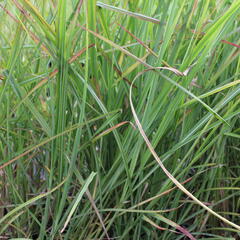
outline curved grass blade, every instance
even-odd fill
[[[148,148],[161,168],[167,176],[177,187],[194,201],[210,213],[215,216],[219,219],[223,221],[224,223],[228,224],[237,229],[240,230],[240,226],[234,223],[223,217],[208,207],[198,199],[191,193],[166,169],[161,160],[158,156],[148,138],[145,133],[135,110],[132,100],[132,86],[131,84],[130,90],[130,94],[129,99],[132,112],[134,118],[137,126],[141,135],[143,138]],[[146,71],[142,72],[136,76],[132,83],[133,85],[135,81],[136,81],[138,77]]]

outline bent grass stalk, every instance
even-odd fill
[[[141,124],[134,107],[132,100],[132,86],[131,84],[129,98],[131,108],[135,121],[140,133],[144,140],[148,148],[161,168],[167,176],[177,187],[194,201],[210,213],[218,218],[224,222],[230,225],[238,230],[240,230],[240,226],[232,222],[220,215],[204,204],[191,193],[166,169],[158,155],[155,151],[150,141],[146,135]],[[133,85],[138,78],[139,77],[147,71],[142,71],[135,77],[132,83]],[[154,68],[150,69],[146,69],[148,70],[154,70]]]

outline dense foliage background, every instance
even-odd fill
[[[240,239],[240,231],[239,194],[240,108],[239,86],[240,52],[240,1],[218,0],[130,0],[97,2],[93,0],[38,0],[1,0],[0,5],[0,213],[0,239],[135,239]],[[140,124],[164,165],[173,176],[167,176],[151,153],[151,146],[146,145],[143,132],[139,132]],[[132,83],[133,110],[130,105],[130,87]],[[134,108],[140,122],[138,126],[133,116]],[[183,187],[189,190],[200,202],[194,199]],[[168,68],[141,72],[156,67]]]

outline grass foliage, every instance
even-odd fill
[[[240,119],[240,79],[240,39],[240,0],[173,0],[169,1],[149,0],[115,0],[99,2],[95,0],[39,0],[1,0],[0,5],[0,222],[0,239],[7,239],[116,239],[240,239],[239,193]],[[132,93],[129,99],[131,86]]]

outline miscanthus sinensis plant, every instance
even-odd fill
[[[240,238],[239,213],[240,203],[239,199],[240,103],[239,93],[240,45],[240,0],[162,0],[115,0],[100,2],[88,0],[0,0],[0,213],[0,239],[133,239],[236,239]]]

